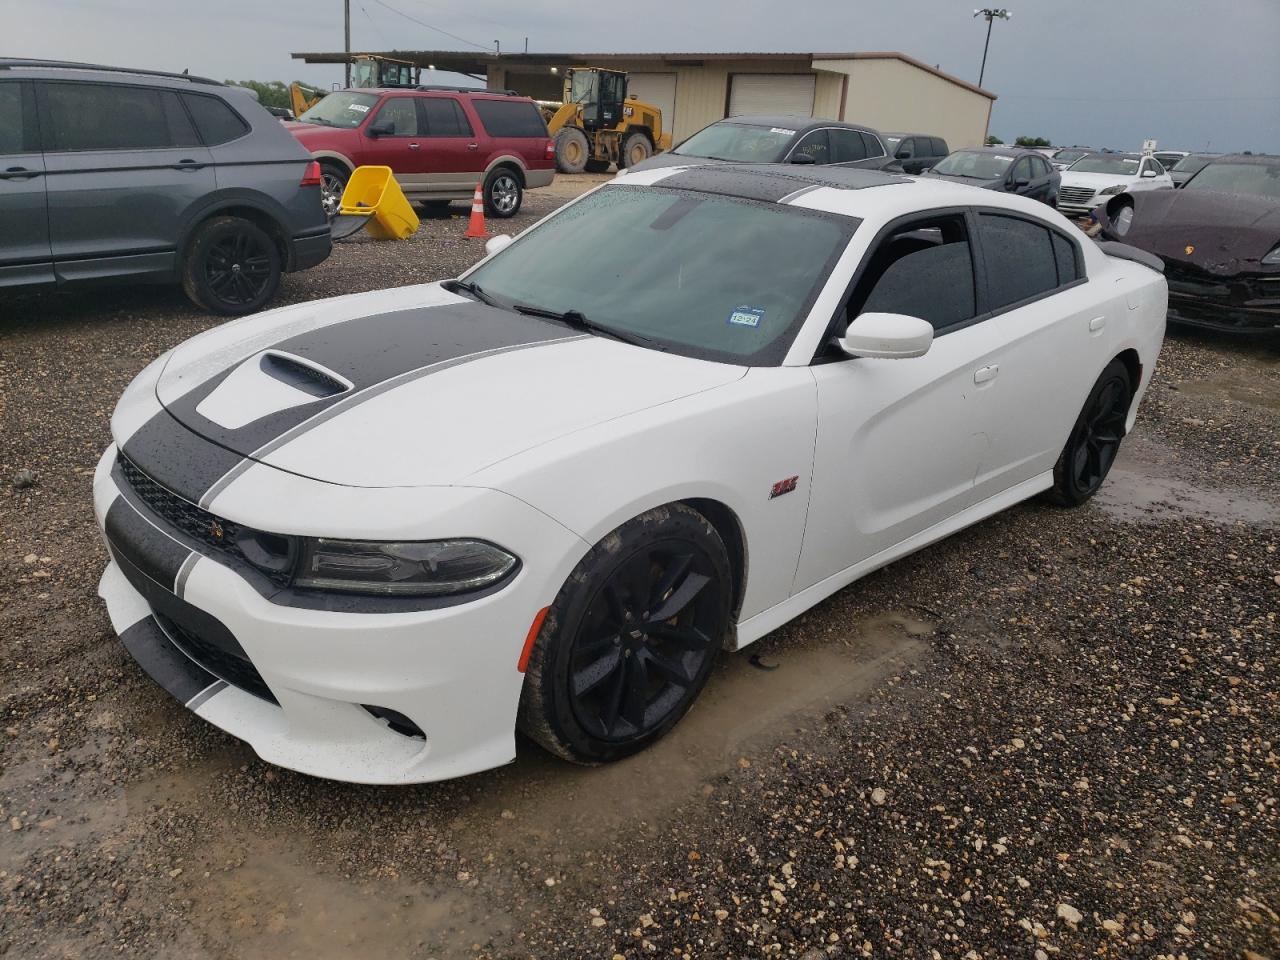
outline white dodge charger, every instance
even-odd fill
[[[866,573],[1038,493],[1068,507],[1086,501],[1102,484],[1151,378],[1164,333],[1167,290],[1162,276],[1126,247],[1103,250],[1043,203],[942,182],[836,168],[699,166],[632,173],[579,198],[515,239],[490,240],[490,256],[460,279],[296,305],[231,322],[195,337],[147,366],[120,399],[93,493],[111,557],[100,586],[114,628],[139,665],[193,712],[247,742],[267,761],[315,775],[359,782],[400,783],[455,777],[511,761],[518,729],[563,758],[602,762],[640,750],[671,728],[694,702],[720,652],[749,644]]]

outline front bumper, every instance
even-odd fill
[[[115,447],[103,454],[94,481],[95,512],[113,557],[98,586],[114,627],[128,650],[152,678],[201,717],[246,742],[267,762],[316,776],[361,783],[396,784],[446,779],[501,765],[515,758],[515,718],[523,677],[516,666],[535,612],[547,605],[587,545],[559,525],[519,501],[488,490],[483,513],[505,528],[506,544],[526,558],[520,573],[500,590],[475,600],[435,609],[381,612],[305,608],[278,602],[224,559],[148,510],[113,471]],[[414,724],[421,735],[399,732],[392,712]],[[366,502],[383,491],[340,488]],[[529,563],[533,550],[556,561]],[[291,483],[329,486],[287,475]],[[301,488],[288,503],[307,503]]]
[[[1191,271],[1165,258],[1167,280],[1169,287],[1169,319],[1178,323],[1231,333],[1280,333],[1280,276],[1272,278],[1218,278]]]

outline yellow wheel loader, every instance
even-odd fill
[[[554,138],[557,169],[562,173],[603,172],[614,162],[620,171],[671,147],[670,133],[664,129],[661,108],[627,95],[627,73],[594,67],[568,69],[565,77],[563,103],[544,106],[549,133]]]

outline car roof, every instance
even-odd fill
[[[909,137],[926,137],[934,139],[944,140],[946,139],[936,134],[918,132],[906,132],[892,131],[884,134],[884,135],[904,138]]]
[[[715,123],[733,123],[747,125],[777,127],[802,132],[817,128],[845,128],[876,133],[876,129],[863,124],[794,115],[737,115],[720,120]]]
[[[1213,157],[1213,162],[1224,162],[1234,164],[1244,164],[1271,165],[1280,163],[1280,156],[1268,154],[1254,154],[1227,154]]]
[[[956,153],[965,152],[994,153],[1019,156],[1025,154],[1044,157],[1036,148],[1015,146],[990,145],[958,148],[952,152]]]
[[[222,87],[227,85],[213,79],[189,74],[68,61],[21,58],[0,58],[0,71],[20,70],[38,75],[43,79],[65,77],[69,71],[78,79],[84,79],[83,74],[93,75],[90,79],[136,82],[140,81],[168,85],[176,81],[192,84]]]
[[[874,217],[882,220],[923,211],[964,206],[1001,207],[1032,215],[1070,230],[1069,221],[1039,201],[938,178],[925,178],[857,168],[783,164],[721,164],[717,165],[674,166],[628,173],[609,184],[660,187],[777,203],[863,219]]]

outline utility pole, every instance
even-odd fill
[[[1006,8],[982,8],[974,10],[973,17],[983,16],[986,20],[988,25],[978,83],[981,87],[985,71],[985,65],[990,41],[992,26],[994,19],[1010,20],[1013,14]]]
[[[351,32],[350,9],[350,0],[344,0],[344,51],[346,55],[346,60],[344,64],[344,87],[351,87],[351,63],[350,59],[351,49]]]

